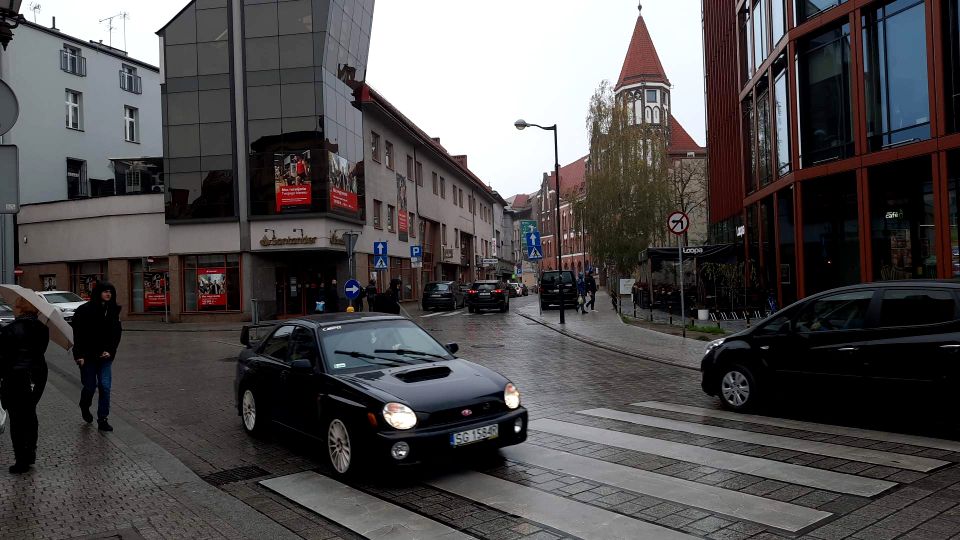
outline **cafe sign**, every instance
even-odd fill
[[[276,237],[269,238],[265,235],[260,241],[260,245],[264,247],[283,246],[308,245],[315,245],[317,242],[317,237],[313,236],[285,237],[278,238]]]

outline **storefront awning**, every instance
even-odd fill
[[[683,249],[683,255],[685,260],[691,259],[706,260],[719,262],[735,256],[735,244],[713,244],[715,245],[685,246]],[[678,262],[679,258],[678,249],[675,247],[653,247],[640,252],[639,261],[642,265],[651,260],[658,262]]]

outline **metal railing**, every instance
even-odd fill
[[[65,72],[84,77],[87,75],[86,62],[86,58],[79,54],[66,50],[60,50],[60,69]]]
[[[124,70],[119,71],[121,89],[136,94],[142,94],[142,78],[134,74]]]

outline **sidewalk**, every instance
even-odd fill
[[[233,322],[219,323],[166,323],[158,321],[129,321],[123,321],[123,327],[124,331],[144,332],[235,332],[239,333],[245,324],[252,324],[250,323]]]
[[[706,342],[674,336],[626,324],[611,307],[610,297],[602,290],[596,296],[597,311],[584,314],[568,309],[565,315],[566,323],[562,328],[559,322],[559,310],[555,308],[539,313],[539,300],[516,310],[519,315],[544,325],[565,335],[605,349],[642,359],[655,361],[698,371]]]
[[[30,472],[17,476],[8,474],[6,469],[14,460],[8,432],[0,435],[0,539],[97,538],[148,539],[171,538],[297,538],[292,533],[225,493],[203,481],[174,457],[141,434],[118,414],[110,415],[116,432],[102,435],[94,426],[82,423],[76,402],[80,387],[63,349],[52,347],[48,354],[50,377],[38,409],[40,431],[36,466]]]

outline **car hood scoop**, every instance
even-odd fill
[[[413,383],[444,378],[452,374],[452,370],[446,366],[431,367],[394,372],[393,376],[406,383]]]

